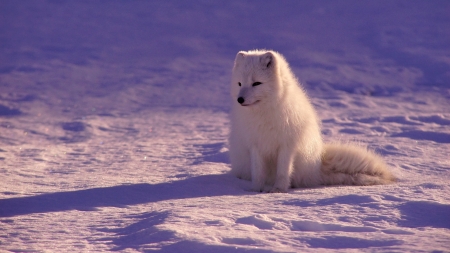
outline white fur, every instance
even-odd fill
[[[392,182],[394,178],[381,158],[366,149],[350,145],[334,144],[324,145],[322,141],[319,121],[312,105],[282,55],[274,51],[256,50],[247,52],[239,52],[236,57],[232,73],[231,90],[232,101],[231,124],[231,130],[229,140],[230,148],[231,172],[238,177],[252,181],[252,189],[256,191],[286,192],[289,187],[304,187],[335,184],[358,185],[382,184]],[[256,81],[262,84],[252,86]]]

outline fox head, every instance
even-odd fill
[[[270,96],[275,96],[278,92],[280,84],[278,70],[279,59],[277,53],[270,51],[251,51],[247,52],[241,51],[236,56],[232,73],[231,94],[234,103],[239,103],[241,106],[256,107],[263,103],[267,103],[274,100]]]

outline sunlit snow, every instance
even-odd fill
[[[25,1],[1,0],[0,8],[0,251],[11,252],[150,252],[157,249],[166,252],[293,252],[348,251],[416,252],[449,251],[450,244],[450,1],[73,1],[45,0]],[[230,96],[229,89],[231,67],[237,51],[257,48],[273,49],[283,54],[308,93],[322,121],[323,136],[326,141],[350,141],[365,145],[382,155],[400,182],[391,185],[360,187],[334,186],[291,190],[283,195],[250,192],[251,183],[229,175],[228,146]]]

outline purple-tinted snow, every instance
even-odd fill
[[[450,243],[450,128],[450,3],[446,1],[136,1],[24,1],[2,0],[0,8],[0,251],[21,252],[98,252],[105,251],[146,252],[159,249],[168,252],[272,252],[363,251],[416,252],[448,251]],[[257,48],[273,49],[283,54],[306,89],[322,120],[324,138],[328,141],[353,141],[366,145],[380,153],[400,180],[394,185],[363,187],[328,187],[309,189],[292,189],[288,194],[259,194],[248,191],[250,183],[228,176],[229,79],[233,58],[238,51]]]

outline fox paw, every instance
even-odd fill
[[[269,192],[270,193],[287,193],[287,190],[281,189],[277,187],[273,187]]]
[[[251,189],[251,191],[256,192],[264,192],[264,187],[259,187],[253,186]]]

